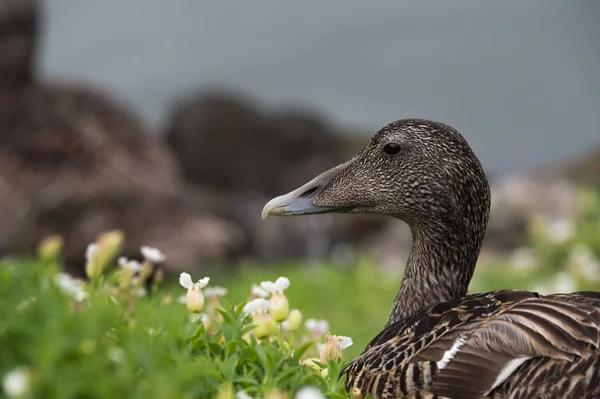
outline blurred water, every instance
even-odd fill
[[[534,166],[563,158],[600,143],[596,112],[600,109],[600,45],[600,2],[593,0],[511,0],[484,2],[477,0],[391,2],[354,0],[341,2],[309,0],[298,2],[265,1],[213,2],[197,0],[47,0],[47,26],[40,67],[43,73],[52,78],[85,79],[111,88],[135,106],[152,123],[160,127],[173,100],[185,92],[206,85],[225,85],[251,92],[271,105],[299,101],[325,110],[340,123],[362,126],[368,134],[383,124],[402,117],[425,117],[446,122],[463,131],[488,170],[504,172]]]

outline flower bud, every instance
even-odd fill
[[[283,322],[288,318],[289,314],[289,303],[287,297],[281,292],[275,292],[271,294],[270,303],[270,312],[276,322]]]
[[[181,286],[187,289],[186,300],[186,305],[189,312],[194,313],[199,313],[203,310],[204,306],[204,296],[201,289],[205,287],[211,279],[207,277],[200,279],[197,283],[193,283],[191,277],[188,273],[182,272],[179,281]]]
[[[38,255],[41,260],[48,261],[57,261],[63,249],[64,245],[64,241],[61,235],[53,235],[45,238],[39,243],[38,248]]]
[[[363,399],[363,396],[359,388],[355,387],[351,390],[350,394],[350,398],[353,399]]]
[[[258,312],[253,315],[252,320],[252,324],[256,326],[254,328],[252,331],[257,338],[262,339],[272,335],[272,330],[273,332],[272,326],[274,323],[271,318],[269,314],[262,312]]]
[[[296,309],[295,309],[290,312],[288,320],[288,326],[290,331],[295,331],[300,327],[302,319],[302,315],[300,311]]]
[[[299,364],[306,367],[310,367],[314,369],[315,370],[319,371],[321,370],[321,366],[316,362],[319,362],[319,359],[315,358],[308,358],[300,361]]]
[[[110,262],[114,260],[122,248],[124,240],[124,235],[122,231],[118,230],[114,230],[101,234],[97,241],[100,248],[98,255],[98,260],[101,264],[103,268],[107,266]]]
[[[235,399],[235,394],[233,386],[231,383],[223,383],[223,384],[219,386],[218,391],[216,397],[216,399]]]
[[[86,253],[86,272],[89,278],[92,279],[99,277],[106,266],[114,259],[121,249],[124,239],[123,233],[119,230],[114,230],[101,234],[96,243],[89,244]]]
[[[186,305],[189,312],[195,313],[199,313],[203,310],[204,306],[204,296],[201,290],[194,287],[188,289],[186,297]]]
[[[277,389],[276,389],[269,391],[265,397],[265,399],[288,399],[289,397],[287,394]]]
[[[98,258],[99,247],[97,243],[92,243],[87,246],[85,257],[86,255],[86,263],[85,268],[87,276],[91,279],[98,277],[101,273],[102,270],[99,266],[97,258]]]

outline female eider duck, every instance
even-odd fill
[[[346,389],[376,398],[600,398],[600,292],[545,295],[519,290],[504,290],[467,296],[467,288],[472,277],[486,228],[490,206],[490,189],[481,164],[459,132],[445,124],[419,119],[408,119],[394,122],[381,129],[364,149],[349,161],[322,174],[298,189],[269,201],[264,207],[263,214],[284,216],[339,212],[384,214],[403,220],[411,227],[413,242],[401,286],[385,329],[369,343],[360,356],[345,368]]]

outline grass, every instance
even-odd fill
[[[191,321],[186,306],[177,299],[187,291],[174,282],[152,285],[145,296],[138,296],[144,279],[133,280],[119,267],[103,271],[99,264],[113,265],[119,240],[100,238],[100,255],[87,266],[92,281],[66,290],[54,282],[61,269],[59,240],[45,242],[37,259],[5,259],[0,261],[0,313],[3,318],[0,328],[0,377],[3,381],[2,397],[45,398],[206,398],[232,399],[242,390],[253,398],[290,398],[305,385],[317,387],[328,398],[347,397],[337,376],[341,367],[360,353],[362,349],[384,326],[402,277],[386,275],[372,262],[362,258],[347,268],[320,262],[297,262],[272,265],[239,265],[234,273],[220,268],[205,267],[200,275],[193,275],[195,281],[204,276],[212,277],[209,286],[223,286],[230,290],[218,306],[206,306],[205,311],[213,321],[205,325],[202,321]],[[540,222],[533,223],[530,245],[515,256],[480,263],[470,287],[471,293],[513,288],[547,291],[600,290],[600,196],[586,198],[588,205],[580,220],[571,221],[569,233],[558,239],[551,234],[552,228]],[[296,332],[272,331],[267,339],[259,340],[251,334],[253,319],[242,312],[242,307],[249,298],[251,285],[280,276],[289,278],[292,285],[284,292],[292,308],[300,309],[304,318],[328,319],[331,333],[352,337],[355,343],[344,351],[343,360],[331,360],[326,368],[302,365],[302,359],[320,357],[317,346],[305,338],[310,334],[303,326]],[[139,273],[143,278],[148,270],[142,268]]]

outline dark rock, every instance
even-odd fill
[[[172,267],[188,267],[207,257],[223,257],[237,244],[239,235],[234,225],[202,212],[202,204],[179,177],[179,169],[162,142],[145,127],[123,104],[100,92],[86,88],[36,86],[0,99],[0,204],[0,240],[6,252],[22,252],[32,250],[40,239],[49,234],[60,234],[65,237],[67,258],[70,263],[81,265],[86,246],[102,231],[117,228],[124,230],[127,239],[126,254],[135,255],[141,245],[153,245],[165,251]]]
[[[34,62],[36,42],[38,27],[38,14],[40,13],[38,1],[30,0],[0,0],[0,91],[7,91],[19,89],[32,83],[34,79]]]
[[[209,209],[241,226],[248,238],[247,245],[240,255],[270,260],[310,257],[326,257],[336,245],[344,243],[358,244],[366,235],[381,228],[387,222],[382,219],[365,216],[349,218],[319,215],[293,220],[270,218],[264,221],[260,219],[261,210],[268,199],[297,187],[326,170],[342,162],[354,154],[348,152],[348,145],[341,137],[334,134],[332,127],[321,117],[304,109],[291,109],[275,112],[267,112],[252,106],[250,100],[235,95],[212,92],[192,96],[179,104],[173,112],[167,134],[167,141],[181,163],[185,175],[189,181],[212,192],[215,199]]]

